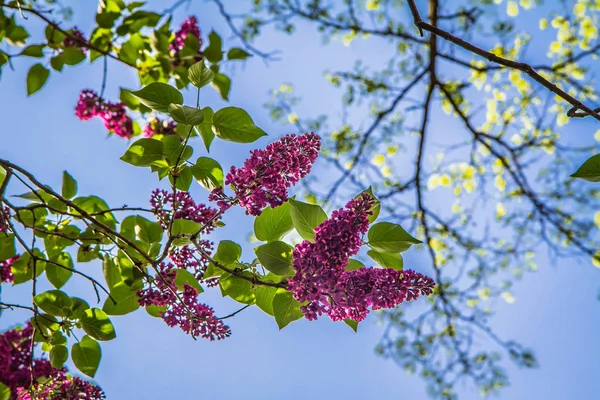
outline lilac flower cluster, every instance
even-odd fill
[[[156,135],[163,135],[167,136],[172,135],[176,135],[176,123],[173,121],[161,120],[157,118],[152,118],[144,129],[143,133],[145,137],[150,138]]]
[[[95,400],[102,400],[106,398],[104,394],[100,388],[78,377],[70,376],[64,373],[54,373],[47,378],[50,378],[36,385],[32,389],[20,388],[17,389],[17,400],[52,400],[59,399],[74,400],[78,399]]]
[[[87,51],[87,47],[85,46],[86,40],[83,34],[77,27],[73,27],[70,31],[71,36],[66,37],[63,42],[64,47],[73,47],[80,48],[85,54]]]
[[[5,208],[0,207],[0,233],[3,233],[8,231],[9,229],[9,225],[8,221],[9,221],[11,215],[10,213],[10,209],[7,207],[3,207]]]
[[[217,210],[202,204],[196,204],[188,192],[177,192],[174,198],[173,194],[161,189],[157,189],[152,192],[150,202],[151,206],[163,229],[167,229],[170,219],[187,219],[198,223],[205,228],[199,233],[208,234],[213,230],[216,223],[220,217]]]
[[[130,117],[127,115],[125,106],[122,102],[116,103],[106,102],[92,90],[83,90],[80,95],[75,111],[76,116],[81,120],[88,120],[97,116],[102,119],[106,128],[122,138],[131,138],[133,134],[133,123]]]
[[[200,255],[193,249],[188,246],[174,248],[169,252],[169,257],[177,268],[185,269],[193,273],[198,281],[202,280],[205,272],[210,262],[204,257]],[[202,247],[203,251],[207,254],[211,254],[213,250],[213,243],[207,240],[199,240],[198,245]]]
[[[231,332],[230,328],[214,315],[213,309],[207,305],[199,302],[197,290],[188,285],[184,285],[184,290],[181,294],[182,304],[170,288],[176,287],[174,283],[176,276],[175,265],[168,263],[160,263],[159,268],[162,278],[154,279],[154,286],[137,292],[140,297],[139,302],[141,306],[154,305],[167,308],[162,315],[163,320],[170,327],[178,326],[185,332],[195,337],[200,337],[211,340],[219,340],[230,336]]]
[[[5,283],[10,283],[14,282],[14,277],[12,271],[12,267],[13,263],[19,259],[19,255],[15,256],[6,260],[0,261],[0,284]]]
[[[48,360],[40,359],[33,359],[33,369],[31,373],[31,342],[33,334],[33,326],[28,322],[22,329],[15,329],[7,331],[0,335],[0,382],[4,383],[11,391],[11,400],[16,399],[30,400],[32,390],[35,398],[44,400],[57,399],[77,399],[100,400],[105,399],[104,394],[100,388],[79,378],[69,376],[65,368],[57,369],[52,367]],[[43,383],[31,383],[32,374],[35,381],[43,377]]]
[[[232,167],[226,178],[225,185],[231,185],[241,206],[246,207],[246,213],[255,216],[260,215],[267,204],[273,207],[283,204],[288,198],[287,189],[294,185],[309,173],[318,155],[321,144],[320,137],[313,133],[308,133],[300,136],[292,134],[287,135],[275,142],[268,145],[265,150],[254,150],[241,168]],[[216,199],[224,203],[222,189],[216,188],[210,199]]]
[[[352,271],[345,271],[349,257],[358,253],[362,243],[361,236],[367,232],[369,224],[368,218],[375,200],[368,194],[364,194],[358,198],[350,201],[344,208],[333,212],[331,218],[325,221],[315,229],[314,243],[306,240],[295,247],[293,254],[293,266],[296,273],[288,282],[288,287],[298,301],[308,303],[300,307],[308,320],[316,320],[320,315],[327,314],[335,321],[344,319],[363,320],[369,312],[369,308],[376,309],[393,307],[407,300],[416,299],[420,294],[427,295],[432,293],[434,283],[431,279],[412,271],[397,271],[388,269],[362,268]]]
[[[192,16],[185,20],[182,24],[179,30],[175,33],[175,37],[169,46],[175,59],[178,60],[179,54],[185,46],[185,42],[187,37],[191,34],[195,36],[198,40],[198,46],[197,50],[198,54],[194,57],[193,62],[196,62],[202,60],[202,55],[200,51],[201,46],[202,42],[200,31],[196,17]],[[173,64],[176,66],[180,64],[180,62],[176,61]]]

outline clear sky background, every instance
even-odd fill
[[[103,359],[96,378],[110,399],[208,399],[214,396],[223,399],[411,399],[426,398],[425,386],[419,377],[407,375],[394,362],[377,357],[373,350],[384,331],[374,315],[362,323],[357,334],[343,324],[334,324],[324,318],[316,322],[297,321],[280,332],[271,317],[252,307],[229,321],[234,335],[220,342],[197,341],[139,310],[127,316],[112,318],[119,338],[102,344]],[[17,60],[15,73],[5,68],[0,84],[0,156],[24,167],[55,188],[60,187],[62,170],[68,170],[79,182],[79,195],[97,194],[115,207],[124,204],[147,206],[150,192],[158,186],[155,177],[145,169],[133,167],[118,160],[128,145],[117,137],[108,138],[100,121],[81,122],[73,114],[80,89],[89,88],[99,90],[102,77],[102,62],[68,68],[63,74],[53,72],[45,88],[30,98],[26,98],[25,77],[30,60]],[[515,339],[533,348],[541,364],[539,369],[523,371],[508,367],[512,386],[499,394],[501,399],[597,399],[600,392],[600,360],[597,343],[600,305],[598,301],[599,271],[586,262],[563,260],[553,263],[542,254],[538,259],[540,269],[517,284],[513,293],[518,301],[509,305],[500,300],[492,305],[497,311],[492,326],[501,337]],[[261,147],[291,129],[271,122],[263,104],[269,99],[268,91],[284,82],[292,82],[304,100],[299,110],[309,115],[328,114],[340,117],[339,95],[323,78],[323,71],[347,68],[359,57],[375,64],[385,61],[381,54],[384,44],[374,40],[360,41],[348,48],[337,42],[325,46],[313,26],[300,24],[293,37],[270,33],[264,34],[258,45],[264,50],[281,49],[282,61],[266,64],[255,58],[230,70],[233,80],[230,104],[243,107],[270,136],[255,143]],[[176,26],[189,14],[197,14],[204,37],[214,28],[223,35],[226,48],[236,44],[212,2],[194,1],[189,10],[182,9],[175,14]],[[225,168],[241,164],[250,150],[249,146],[215,141],[212,152]],[[136,89],[138,82],[135,73],[111,62],[106,96],[110,99],[117,99],[119,85]],[[238,211],[224,221],[230,223],[213,241],[233,237],[242,243],[251,231],[252,219]],[[87,5],[75,7],[75,23],[89,36],[96,2],[90,0]],[[217,289],[203,294],[207,303],[214,305],[218,315],[224,315],[238,308],[240,304],[221,299]],[[29,302],[29,285],[2,288],[3,301]],[[24,312],[5,312],[0,319],[0,329],[11,327],[29,317]],[[428,269],[425,254],[411,251],[406,254],[406,265]],[[74,276],[66,287],[71,294],[87,294],[91,287]],[[202,92],[202,103],[216,108],[225,105],[211,88]],[[459,388],[462,400],[480,398],[470,385]],[[78,267],[96,275],[101,275],[99,263],[86,263]],[[593,135],[596,128],[586,122],[573,129]],[[195,199],[206,198],[203,189],[197,185],[191,188]],[[327,174],[325,163],[317,165],[316,173]],[[198,141],[195,145],[195,156],[202,155],[202,146]],[[155,1],[157,11],[164,9],[167,3]],[[244,246],[247,258],[251,257],[251,246]],[[438,123],[439,130],[449,128]]]

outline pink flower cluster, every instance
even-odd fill
[[[195,36],[198,40],[198,48],[194,49],[199,53],[193,58],[192,62],[196,62],[202,60],[202,56],[200,49],[202,44],[202,40],[196,17],[192,16],[185,20],[182,24],[179,30],[175,34],[175,38],[170,44],[170,48],[176,61],[173,62],[174,66],[177,66],[181,63],[178,60],[180,52],[184,49],[185,45],[186,38],[191,34]]]
[[[187,219],[198,223],[205,228],[199,233],[208,234],[214,229],[215,224],[221,216],[217,216],[218,211],[203,204],[196,204],[188,192],[177,192],[174,198],[173,194],[161,189],[157,189],[152,192],[150,202],[152,208],[163,228],[167,229],[170,219]]]
[[[79,48],[85,53],[87,50],[86,44],[86,40],[83,34],[77,27],[73,27],[70,31],[71,36],[66,37],[63,42],[64,47],[74,47]]]
[[[143,132],[145,137],[150,138],[156,135],[163,135],[167,136],[170,135],[176,135],[176,123],[173,121],[161,120],[157,118],[152,118],[149,122],[149,124],[145,127]]]
[[[28,322],[24,328],[9,330],[0,335],[0,382],[4,383],[11,391],[11,399],[20,399],[27,400],[32,399],[31,392],[35,392],[33,398],[42,400],[59,399],[77,399],[98,400],[105,399],[104,394],[100,388],[79,378],[69,376],[65,368],[57,369],[52,367],[48,360],[40,359],[33,359],[33,375],[31,371],[31,342],[34,328]],[[31,378],[32,374],[34,379],[44,378],[44,382],[32,385]]]
[[[0,233],[3,233],[8,231],[10,227],[8,222],[11,216],[9,207],[3,207],[5,208],[0,207]]]
[[[127,115],[125,106],[122,102],[116,103],[106,102],[92,90],[83,90],[80,95],[75,111],[76,116],[81,120],[88,120],[97,116],[102,119],[106,128],[122,138],[131,138],[133,134],[133,124],[131,118]]]
[[[201,36],[196,17],[191,16],[183,22],[179,30],[175,33],[175,37],[170,45],[170,49],[175,52],[179,52],[184,48],[185,44],[185,40],[190,33],[197,37],[201,44]]]
[[[174,248],[169,252],[169,257],[177,268],[185,269],[193,273],[198,281],[202,280],[205,272],[210,262],[205,258],[188,246]],[[199,240],[198,243],[208,255],[213,251],[213,243],[206,240]]]
[[[320,315],[327,314],[335,321],[344,319],[363,320],[369,312],[369,308],[376,309],[393,307],[407,300],[416,299],[420,294],[427,295],[431,294],[435,284],[432,279],[411,271],[397,271],[389,269],[363,268],[351,271],[345,271],[349,257],[358,253],[362,243],[361,236],[367,232],[369,224],[368,218],[375,200],[368,194],[364,194],[358,198],[350,201],[344,208],[333,212],[331,218],[325,221],[315,229],[314,243],[306,240],[295,247],[293,254],[293,266],[296,273],[288,282],[288,287],[298,301],[308,303],[301,308],[308,320],[316,320]]]
[[[175,288],[176,271],[173,264],[167,263],[160,263],[159,268],[162,278],[158,277],[154,279],[154,287],[150,287],[139,292],[139,302],[141,306],[154,305],[167,308],[161,315],[166,324],[171,327],[178,326],[185,332],[195,337],[200,337],[211,340],[218,340],[223,339],[231,335],[231,329],[214,315],[213,309],[207,305],[199,302],[197,290],[186,284],[180,296],[184,303],[180,302],[170,288]]]
[[[232,167],[226,178],[225,185],[231,185],[241,206],[245,207],[247,214],[256,216],[261,214],[263,209],[267,204],[273,207],[283,204],[288,198],[287,190],[308,174],[319,153],[321,144],[320,137],[313,133],[308,133],[303,135],[287,135],[275,142],[268,145],[265,150],[254,150],[241,168]],[[222,200],[222,191],[217,188],[209,199]]]
[[[0,261],[0,284],[5,283],[11,283],[15,280],[12,271],[12,267],[13,263],[19,259],[19,255],[15,256],[6,260]]]

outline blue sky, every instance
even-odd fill
[[[298,321],[279,332],[272,318],[252,307],[229,321],[234,335],[221,342],[196,341],[140,310],[125,317],[114,317],[118,339],[102,344],[103,360],[96,378],[111,399],[159,399],[175,397],[192,398],[304,399],[308,398],[381,399],[426,398],[424,385],[419,377],[406,375],[394,362],[377,357],[373,350],[383,332],[375,316],[362,323],[357,334],[342,324],[334,324],[324,319],[316,322]],[[53,73],[45,89],[29,98],[25,95],[25,76],[30,59],[15,62],[16,73],[5,69],[0,84],[0,117],[2,121],[0,156],[27,168],[43,182],[59,188],[62,170],[68,170],[79,182],[79,194],[97,194],[113,205],[146,205],[150,193],[157,185],[151,173],[118,161],[128,144],[115,137],[108,138],[100,121],[80,122],[72,111],[82,88],[99,89],[101,82],[101,63],[68,69],[63,75]],[[509,366],[511,387],[501,392],[499,399],[594,399],[600,391],[600,359],[594,351],[599,322],[598,271],[588,263],[569,260],[552,263],[543,255],[537,260],[541,270],[517,283],[514,293],[517,300],[512,306],[498,300],[492,326],[502,337],[514,339],[533,347],[541,365],[539,369],[522,371]],[[265,35],[259,42],[261,49],[283,49],[282,60],[267,65],[256,58],[232,70],[233,82],[230,104],[243,107],[270,136],[255,143],[262,147],[275,137],[290,132],[290,128],[272,123],[262,105],[268,98],[268,91],[284,82],[292,82],[304,100],[300,110],[310,115],[325,113],[339,117],[338,94],[323,80],[323,71],[348,68],[358,56],[376,64],[384,61],[378,41],[364,41],[347,48],[336,42],[325,47],[312,26],[301,24],[295,36]],[[213,28],[223,34],[226,46],[233,45],[225,25],[212,4],[194,2],[189,12],[198,16],[204,36]],[[213,154],[224,166],[239,165],[248,154],[251,147],[215,141]],[[134,72],[111,63],[106,96],[116,100],[119,86],[135,88],[138,83]],[[233,237],[243,242],[250,232],[252,220],[239,211],[229,218],[230,224],[214,240]],[[236,303],[221,299],[217,290],[203,294],[207,303],[214,305],[218,315],[224,315],[239,307]],[[22,286],[2,288],[3,301],[28,302],[30,287]],[[77,10],[75,23],[87,34],[95,9],[94,1]],[[28,316],[21,312],[5,312],[0,319],[0,330],[25,321]],[[202,102],[215,108],[225,105],[211,89],[202,92]],[[66,288],[73,294],[90,292],[86,283],[73,278]],[[417,265],[428,262],[422,253],[407,253],[407,262]],[[468,385],[460,389],[462,399],[478,399],[477,393]],[[79,267],[100,276],[99,264],[91,263]],[[191,193],[197,198],[205,196],[202,188],[194,186]],[[587,123],[579,125],[593,134],[596,129]],[[175,22],[180,23],[186,12],[177,12]],[[195,156],[202,155],[202,146],[196,143]],[[154,2],[159,11],[166,2]],[[245,253],[250,257],[251,247],[245,245]],[[326,174],[325,170],[317,168],[316,173]]]

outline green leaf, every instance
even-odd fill
[[[166,306],[149,305],[145,307],[146,312],[150,315],[156,318],[162,318],[163,313],[167,310],[167,306]]]
[[[191,83],[198,88],[201,88],[213,81],[214,75],[213,71],[206,67],[204,60],[202,60],[192,65],[188,70],[188,77]]]
[[[87,262],[100,258],[100,250],[98,246],[93,247],[89,246],[82,246],[78,248],[77,257],[77,262],[81,263],[86,262]]]
[[[187,145],[184,146],[179,136],[165,136],[160,140],[163,144],[163,154],[169,166],[174,166],[179,160],[179,165],[191,157],[193,153],[192,147]]]
[[[368,189],[364,191],[360,194],[355,197],[355,199],[359,197],[363,194],[367,194],[371,197],[376,201],[375,205],[370,210],[373,214],[369,216],[368,217],[369,223],[373,223],[376,220],[380,213],[381,209],[381,205],[380,201],[376,198],[372,191],[372,187],[369,187]]]
[[[84,312],[90,308],[89,304],[84,300],[80,298],[76,297],[71,297],[72,305],[70,311],[70,318],[80,319],[79,318],[79,316]]]
[[[88,376],[93,378],[97,371],[101,357],[101,349],[99,343],[90,337],[85,335],[80,342],[75,344],[72,346],[71,355],[74,365],[83,373]]]
[[[158,243],[162,240],[163,234],[163,230],[159,223],[151,221],[141,216],[137,215],[135,219],[136,224],[134,229],[136,234],[141,241],[148,243]]]
[[[129,109],[135,111],[139,111],[142,113],[146,113],[151,111],[151,109],[143,105],[135,96],[131,94],[131,91],[120,87],[120,101],[124,103]]]
[[[208,266],[204,274],[203,278],[206,279],[213,277],[216,277],[221,276],[224,272],[223,270],[217,267],[211,262]]]
[[[15,238],[13,234],[0,233],[0,261],[3,261],[13,257],[16,255]]]
[[[118,283],[122,281],[121,271],[119,267],[112,257],[106,257],[103,261],[103,273],[109,290],[112,290]]]
[[[59,56],[62,63],[66,65],[72,65],[70,66],[76,65],[80,63],[86,59],[85,53],[80,49],[72,47],[66,47]]]
[[[350,258],[348,261],[348,264],[345,269],[346,271],[350,271],[359,269],[365,266],[364,265],[364,264],[358,260]]]
[[[202,187],[210,191],[215,188],[223,186],[224,182],[224,174],[221,165],[214,159],[207,157],[199,157],[194,165],[190,167],[194,177]]]
[[[292,264],[292,257],[293,247],[281,241],[274,241],[255,248],[256,255],[262,266],[269,271],[277,275],[282,276],[290,275],[293,273]]]
[[[33,273],[34,267],[32,259],[28,253],[23,253],[12,265],[12,271],[15,285],[26,282],[33,279]],[[38,261],[35,267],[36,276],[40,275],[44,272],[46,263]],[[38,253],[40,251],[37,249],[34,250]],[[0,239],[2,236],[0,233]]]
[[[84,331],[90,336],[97,340],[106,341],[114,339],[116,335],[114,328],[109,318],[105,312],[97,308],[90,308],[80,315],[80,322]]]
[[[217,262],[227,266],[236,262],[240,259],[242,253],[242,249],[240,245],[232,241],[228,240],[223,240],[219,243],[216,254],[212,257]]]
[[[184,291],[184,284],[192,287],[196,290],[198,294],[202,293],[204,291],[198,281],[193,274],[188,271],[184,269],[175,269],[176,273],[176,277],[174,281],[175,284],[180,291]]]
[[[65,199],[72,199],[77,193],[77,182],[67,171],[63,171],[62,195]]]
[[[39,44],[37,45],[30,45],[25,48],[21,53],[21,55],[38,58],[42,58],[44,56],[43,51],[46,46],[43,44]]]
[[[38,332],[40,333],[41,339],[45,342],[48,336],[52,335],[60,329],[60,325],[55,317],[51,315],[42,313],[38,313],[35,317],[30,318],[30,322],[36,329],[36,337]],[[43,337],[46,336],[46,338]]]
[[[79,197],[74,199],[73,202],[75,204],[84,211],[91,214],[98,213],[95,217],[96,220],[105,224],[112,228],[116,227],[116,220],[112,212],[104,212],[109,210],[108,204],[102,199],[96,196],[87,196],[85,197]],[[78,213],[75,210],[74,213]],[[84,234],[80,235],[83,236]]]
[[[137,310],[139,306],[137,290],[132,288],[123,282],[119,282],[110,291],[111,299],[110,297],[105,300],[102,310],[108,315],[125,315]]]
[[[42,88],[45,84],[49,76],[50,71],[41,64],[39,63],[32,66],[29,71],[27,77],[27,92],[28,96],[33,94]]]
[[[177,219],[173,221],[173,222],[171,231],[172,235],[179,235],[184,234],[191,235],[195,234],[200,230],[201,226],[200,224],[190,220],[182,219]]]
[[[252,143],[261,137],[267,135],[264,131],[255,125],[252,119],[247,112],[240,108],[234,107],[227,107],[215,112],[213,120],[213,130],[216,136],[223,140],[239,143]]]
[[[231,48],[227,54],[227,59],[230,60],[244,60],[252,56],[251,54],[240,48]]]
[[[51,284],[56,288],[59,289],[70,279],[73,274],[74,266],[73,261],[70,254],[66,252],[61,252],[56,256],[49,259],[54,262],[54,263],[50,263],[50,262],[46,264],[46,275]],[[56,263],[65,267],[63,268],[54,264],[55,263]]]
[[[314,240],[314,228],[315,228],[327,219],[327,215],[320,206],[301,202],[293,199],[289,199],[290,209],[290,213],[293,225],[300,236],[304,239],[312,241]]]
[[[11,396],[11,392],[9,387],[4,384],[5,383],[0,382],[0,400],[10,400]]]
[[[68,350],[66,346],[62,345],[56,345],[51,348],[49,355],[50,361],[53,367],[58,369],[62,368],[64,364],[68,358]]]
[[[358,322],[354,320],[350,319],[344,319],[344,323],[350,327],[354,332],[357,332],[358,326]]]
[[[170,104],[183,104],[183,96],[177,89],[167,84],[159,82],[153,82],[138,91],[132,92],[130,93],[138,98],[142,104],[156,111],[168,113]]]
[[[215,137],[215,135],[212,129],[213,123],[214,112],[210,107],[206,107],[202,109],[204,114],[204,118],[203,122],[195,127],[195,128],[198,133],[202,138],[204,144],[207,151],[210,151],[210,146]]]
[[[207,48],[202,52],[204,56],[212,63],[215,64],[219,62],[223,59],[222,43],[222,39],[216,32],[212,31],[209,35],[209,44]]]
[[[374,250],[384,253],[398,253],[406,250],[413,244],[420,244],[421,242],[413,237],[404,230],[400,225],[387,222],[381,222],[374,225],[369,229],[368,236],[368,245]]]
[[[255,300],[255,294],[253,291],[252,283],[247,280],[234,276],[228,273],[224,273],[219,280],[219,284],[223,294],[228,296],[237,301],[244,304],[253,304]]]
[[[367,253],[369,257],[382,267],[387,268],[391,268],[397,270],[403,270],[403,259],[400,253],[384,253],[378,252],[374,250],[369,250]]]
[[[231,86],[231,81],[229,77],[221,73],[219,73],[214,76],[212,83],[211,81],[211,86],[217,90],[221,96],[223,100],[228,100]]]
[[[141,167],[148,167],[153,162],[163,159],[163,153],[164,147],[163,143],[159,140],[147,138],[143,138],[134,142],[120,159],[123,161],[133,165]]]
[[[197,125],[203,122],[204,117],[204,113],[199,109],[177,104],[169,104],[168,110],[172,118],[177,122],[182,124],[191,125]]]
[[[185,166],[177,173],[177,180],[174,175],[169,175],[169,179],[170,183],[175,185],[178,190],[188,192],[193,180],[193,174],[191,168]]]
[[[260,286],[255,289],[256,303],[257,306],[266,313],[273,316],[273,299],[277,291],[277,288],[268,286]]]
[[[65,317],[67,316],[72,304],[71,300],[67,294],[59,290],[50,290],[35,296],[34,301],[37,306],[48,314],[58,317]]]
[[[294,227],[290,213],[290,204],[287,202],[275,208],[268,207],[263,210],[262,214],[256,217],[254,223],[254,232],[257,239],[263,241],[270,242],[279,240],[284,237],[287,233],[291,231]]]
[[[304,316],[300,308],[300,303],[293,298],[292,294],[281,288],[277,290],[277,291],[273,299],[273,314],[280,330],[282,329],[290,323],[303,317]]]
[[[600,182],[600,154],[593,156],[584,162],[571,177],[583,179],[592,182]]]

